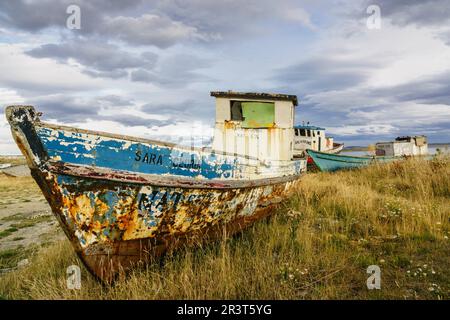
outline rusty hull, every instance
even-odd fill
[[[255,221],[269,214],[276,204],[288,195],[297,181],[286,182],[267,186],[227,189],[206,189],[163,187],[104,181],[90,178],[76,178],[33,170],[32,174],[40,186],[65,232],[72,243],[77,253],[91,273],[101,280],[111,281],[120,270],[126,270],[134,264],[140,262],[147,262],[183,244],[194,244],[222,237],[223,233],[232,234],[243,229]]]

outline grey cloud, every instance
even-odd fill
[[[98,98],[97,100],[102,103],[106,106],[111,107],[113,107],[134,106],[135,104],[134,100],[120,96],[116,95],[106,95],[108,96],[103,96]]]
[[[37,98],[27,99],[27,103],[35,106],[39,112],[43,112],[43,118],[56,119],[62,122],[74,122],[97,115],[98,109],[89,101],[64,95],[53,95],[55,96]]]
[[[108,78],[115,79],[122,78],[128,76],[128,72],[124,70],[101,71],[89,70],[82,70],[83,73],[90,76],[94,78]]]
[[[131,80],[137,82],[143,82],[152,83],[159,86],[172,88],[183,87],[195,82],[210,80],[209,78],[199,73],[198,70],[209,67],[210,63],[208,60],[202,59],[192,55],[184,54],[179,54],[168,57],[160,62],[156,68],[151,71],[140,69],[131,72]]]
[[[41,0],[37,1],[17,0],[5,0],[0,2],[0,23],[5,26],[33,32],[39,31],[46,28],[53,27],[65,28],[68,15],[66,12],[68,6],[74,4],[80,6],[82,14],[82,32],[92,32],[101,20],[101,17],[106,14],[112,14],[125,11],[134,7],[142,3],[142,0],[130,0],[126,1],[120,0],[98,0],[94,1],[82,0]]]
[[[0,23],[8,27],[13,27],[33,32],[54,25],[64,26],[67,18],[66,9],[69,4],[68,1],[53,1],[45,0],[38,2],[7,0],[0,2]]]
[[[439,104],[450,105],[450,69],[437,75],[425,77],[408,83],[387,88],[380,88],[371,90],[371,96],[387,96],[396,101],[409,102],[415,102],[423,104]]]
[[[8,88],[12,88],[18,92],[23,96],[28,97],[26,96],[47,95],[53,94],[56,92],[61,93],[65,93],[72,92],[76,90],[81,92],[82,91],[88,92],[93,89],[92,87],[92,83],[89,83],[77,81],[60,82],[56,81],[46,82],[48,81],[41,81],[45,74],[38,74],[35,79],[31,78],[21,78],[17,79],[9,74],[0,73],[0,86]]]
[[[308,98],[299,100],[299,105],[296,109],[296,114],[295,118],[297,124],[305,123],[309,122],[314,125],[323,126],[334,126],[338,123],[347,123],[348,119],[348,113],[344,112],[331,112],[327,110],[323,110],[315,102],[311,102]]]
[[[124,116],[123,114],[121,115],[109,115],[107,116],[103,115],[99,115],[95,118],[98,120],[104,120],[113,121],[121,124],[127,126],[143,126],[151,128],[152,127],[158,127],[172,125],[178,122],[173,119],[164,120],[150,119],[145,119],[137,116],[129,115]]]
[[[153,14],[145,14],[139,17],[126,17],[122,16],[114,17],[107,17],[99,28],[98,33],[105,34],[115,37],[127,43],[134,45],[154,45],[161,48],[166,48],[180,41],[192,39],[201,37],[197,33],[196,28],[177,21],[174,21],[167,17]]]
[[[153,74],[145,70],[141,69],[140,69],[132,72],[131,73],[131,80],[137,82],[151,82],[155,80],[156,78],[157,77]]]
[[[443,41],[444,41],[446,45],[450,46],[450,30],[445,32],[441,32],[438,34],[438,38],[439,38]]]
[[[144,2],[139,0],[126,1],[116,0],[111,1],[103,0],[96,1],[78,0],[50,0],[34,1],[19,0],[15,1],[0,1],[0,25],[11,28],[21,29],[31,32],[36,32],[51,27],[66,29],[66,21],[69,16],[66,12],[68,6],[74,4],[80,6],[81,16],[81,29],[72,32],[87,37],[97,36],[117,39],[133,45],[152,45],[163,48],[169,47],[180,41],[196,38],[200,38],[195,27],[176,21],[161,13],[154,12],[152,5],[139,6]]]
[[[178,21],[184,22],[197,28],[201,34],[206,34],[213,39],[222,39],[226,37],[239,37],[246,36],[250,34],[260,33],[267,28],[269,23],[275,21],[284,21],[292,23],[299,23],[308,27],[312,26],[308,13],[300,7],[296,1],[288,0],[282,0],[275,2],[271,0],[251,0],[247,1],[235,0],[224,1],[192,0],[181,1],[175,0],[157,1],[156,7],[158,10]]]
[[[251,34],[260,34],[268,28],[269,22],[282,21],[312,27],[308,13],[296,4],[295,0],[280,0],[276,4],[270,0],[252,0],[243,2],[239,0],[221,1],[197,0],[187,0],[182,2],[177,0],[159,0],[150,2],[137,0],[127,1],[115,0],[111,1],[105,0],[92,1],[82,0],[47,0],[37,1],[18,0],[0,2],[0,25],[25,30],[31,32],[36,32],[51,27],[62,29],[66,28],[67,6],[73,4],[79,5],[81,9],[81,30],[73,31],[86,37],[97,36],[118,39],[133,45],[152,45],[162,48],[166,48],[180,42],[193,40],[210,41],[216,41],[228,37],[242,37]]]
[[[364,2],[365,7],[372,4],[380,5],[381,11],[381,16],[390,18],[393,24],[402,26],[412,24],[419,26],[437,26],[444,25],[450,21],[450,6],[448,0],[394,0],[396,1],[388,0],[378,0],[376,1],[368,0]]]
[[[38,111],[43,112],[43,118],[55,119],[59,121],[68,123],[73,122],[81,122],[89,118],[99,120],[105,118],[100,111],[106,108],[120,108],[127,107],[131,109],[137,107],[132,99],[115,95],[110,95],[87,98],[61,94],[60,94],[32,98],[28,98],[25,103],[34,105]]]
[[[101,77],[120,78],[128,75],[127,69],[138,68],[149,70],[153,68],[157,60],[157,55],[151,52],[145,52],[140,55],[132,54],[121,49],[118,46],[103,42],[93,42],[79,39],[59,44],[46,44],[28,51],[25,53],[36,58],[51,58],[66,63],[69,59],[73,59],[87,68],[83,70],[86,74],[95,77]]]
[[[381,61],[367,60],[368,61],[349,60],[345,60],[329,57],[323,57],[319,58],[312,58],[294,65],[283,68],[276,71],[272,79],[283,86],[291,88],[294,87],[301,92],[308,92],[308,93],[320,91],[339,90],[362,84],[364,83],[374,69],[381,64]]]
[[[212,121],[214,114],[214,107],[209,105],[204,105],[200,102],[191,101],[191,100],[173,104],[146,104],[142,106],[138,106],[134,100],[127,97],[116,95],[109,95],[86,98],[60,94],[54,95],[27,99],[26,103],[35,106],[39,112],[43,112],[43,119],[50,119],[64,123],[83,122],[89,119],[101,121],[99,120],[113,121],[126,126],[136,126],[157,127],[171,125],[184,121],[199,120],[208,120]],[[154,119],[147,119],[131,114],[137,110],[143,111],[147,114],[160,115],[164,115],[167,119],[162,120]],[[114,110],[128,110],[126,116],[123,112],[117,113],[105,113],[104,110]]]
[[[367,18],[366,8],[370,5],[376,5],[380,6],[382,23],[384,19],[397,26],[402,27],[410,25],[422,28],[428,28],[435,33],[436,37],[440,39],[448,45],[450,45],[450,4],[448,0],[398,0],[394,1],[388,0],[379,0],[375,1],[369,0],[364,0],[358,5],[348,9],[347,11],[341,12],[341,16],[348,18]]]
[[[140,110],[147,113],[155,114],[168,115],[172,117],[172,118],[183,119],[188,121],[193,120],[202,120],[206,122],[213,122],[215,111],[214,105],[210,101],[206,99],[201,101],[187,100],[177,103],[167,104],[159,104],[149,103],[144,105],[140,107]]]

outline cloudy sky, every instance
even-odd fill
[[[295,122],[307,121],[327,128],[329,134],[349,145],[361,145],[408,134],[427,134],[432,142],[450,142],[450,0],[301,1],[287,0],[151,0],[96,0],[1,0],[0,5],[0,105],[31,104],[44,113],[43,120],[81,127],[150,138],[184,142],[189,137],[203,137],[206,144],[214,122],[214,100],[208,94],[213,90],[259,91],[297,94],[300,100]],[[3,116],[0,125],[0,154],[18,153]],[[80,29],[69,29],[67,7],[73,4],[78,5],[81,13]],[[381,29],[369,28],[372,12],[366,13],[369,5],[377,5],[381,11]]]

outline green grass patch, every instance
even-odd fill
[[[22,215],[21,213],[18,213],[8,216],[2,218],[1,221],[9,222],[10,221],[19,221],[25,219]]]
[[[29,258],[30,258],[34,251],[35,253],[37,249],[37,247],[36,246],[32,246],[28,248],[24,248],[23,246],[18,246],[17,248],[9,249],[0,251],[0,269],[12,268],[16,267],[18,262],[24,259]],[[0,292],[0,296],[2,293],[4,292]]]
[[[50,216],[38,216],[40,217],[32,218],[28,218],[21,221],[20,222],[11,224],[11,226],[20,229],[32,227],[38,224],[43,222],[47,222],[51,221],[52,217]]]
[[[11,234],[18,231],[18,228],[14,227],[9,227],[9,228],[5,230],[0,232],[0,239],[3,238],[10,236]]]

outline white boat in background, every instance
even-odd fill
[[[389,142],[378,142],[375,146],[375,150],[376,156],[389,156],[393,157],[406,156],[415,156],[428,155],[428,145],[426,136],[421,135],[419,136],[410,136],[396,137],[395,141]]]
[[[294,155],[297,157],[301,157],[306,156],[306,150],[310,150],[322,152],[327,153],[336,154],[343,150],[344,144],[342,143],[335,143],[333,137],[325,137],[325,128],[315,126],[307,125],[298,125],[294,127]]]

